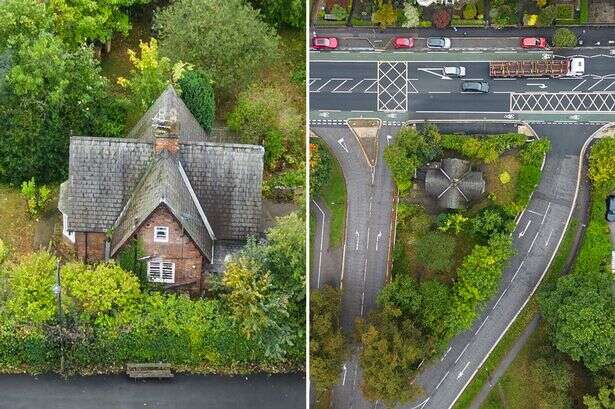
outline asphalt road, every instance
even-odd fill
[[[125,376],[104,376],[72,378],[68,380],[48,375],[36,377],[15,375],[0,375],[0,409],[133,409],[153,408],[176,409],[242,409],[251,408],[284,409],[305,408],[305,378],[303,374],[290,375],[258,375],[246,377],[200,376],[187,376],[179,375],[170,381],[128,381]]]
[[[346,181],[347,191],[347,221],[344,249],[341,285],[343,292],[341,321],[343,330],[351,337],[353,332],[355,319],[366,316],[375,306],[377,293],[383,286],[387,277],[392,213],[393,185],[388,168],[381,159],[384,150],[389,140],[386,135],[394,135],[397,130],[386,127],[381,128],[378,134],[379,142],[379,158],[374,167],[369,165],[357,139],[347,127],[330,127],[324,128],[312,127],[312,131],[327,143],[340,163]],[[351,357],[342,369],[341,382],[334,390],[334,407],[369,407],[369,402],[364,400],[359,389],[361,375],[357,363],[357,352],[353,351]]]

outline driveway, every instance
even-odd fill
[[[170,381],[130,381],[124,376],[110,376],[80,377],[64,380],[56,376],[47,375],[36,377],[17,375],[0,375],[0,409],[132,409],[141,408],[190,409],[238,409],[253,408],[284,409],[305,408],[305,376],[301,374],[267,376],[261,375],[235,377],[213,376],[191,376],[179,375]]]

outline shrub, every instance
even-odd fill
[[[498,178],[503,185],[510,183],[511,179],[511,176],[506,170],[499,175],[498,174]]]
[[[557,4],[556,7],[556,18],[559,19],[567,20],[575,18],[574,17],[574,9],[572,5],[570,4]]]
[[[557,11],[554,5],[549,5],[541,10],[538,16],[538,26],[544,27],[553,25],[555,18],[556,20]]]
[[[510,214],[502,208],[498,206],[493,206],[481,210],[470,222],[472,233],[480,239],[486,241],[491,237],[497,234],[507,234],[511,232],[514,227],[514,221]]]
[[[427,233],[417,241],[415,249],[416,253],[417,261],[430,270],[441,271],[448,271],[453,265],[453,256],[456,244],[454,237],[439,231],[432,231]]]
[[[467,20],[475,19],[477,15],[477,9],[475,4],[473,3],[469,3],[464,7],[463,14],[463,18]]]
[[[26,201],[29,214],[34,217],[38,216],[46,207],[50,199],[51,190],[47,186],[43,185],[39,187],[36,186],[35,179],[33,176],[29,181],[22,182],[21,189],[21,193]]]
[[[331,10],[331,14],[334,16],[336,20],[340,21],[345,20],[348,16],[348,12],[345,8],[340,5],[336,3],[337,4],[334,4]]]
[[[436,28],[441,29],[446,27],[450,24],[451,18],[451,16],[449,12],[445,9],[438,9],[433,13],[432,18],[433,26]]]
[[[577,42],[577,38],[575,34],[570,29],[566,28],[558,28],[554,34],[553,40],[556,47],[572,47],[576,46]]]
[[[310,194],[316,198],[319,196],[321,188],[327,183],[331,173],[333,159],[327,148],[319,140],[314,143],[310,143],[309,147],[310,157]]]
[[[268,169],[273,170],[277,167],[279,160],[281,159],[284,152],[284,146],[283,141],[284,137],[283,133],[279,130],[274,128],[267,131],[264,137],[263,146],[265,150],[264,161]]]
[[[549,0],[536,0],[536,3],[537,7],[542,8],[543,8],[547,5],[548,1]]]
[[[382,30],[387,27],[395,24],[397,20],[397,14],[390,1],[389,2],[381,4],[377,11],[372,14],[372,23],[379,25]]]
[[[188,70],[182,75],[178,82],[181,92],[181,98],[204,130],[210,132],[212,128],[215,117],[215,98],[211,80],[202,70]]]
[[[420,21],[418,27],[428,28],[432,26],[432,22],[430,21]]]
[[[535,26],[537,23],[538,19],[538,15],[534,14],[524,14],[523,21],[524,25],[527,26]]]
[[[408,28],[412,27],[416,27],[419,23],[420,14],[417,8],[410,3],[405,3],[404,8],[404,13],[405,21],[402,26]]]
[[[589,19],[589,0],[581,0],[580,8],[579,21],[582,25],[588,23]]]

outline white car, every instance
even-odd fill
[[[466,73],[466,71],[465,67],[461,66],[450,66],[448,67],[444,67],[443,69],[443,73],[445,76],[457,78],[465,77]]]
[[[426,44],[428,48],[437,49],[449,49],[451,46],[451,42],[450,38],[444,37],[431,37],[427,38]]]

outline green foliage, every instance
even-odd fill
[[[589,176],[591,180],[598,188],[615,186],[615,164],[613,160],[615,156],[615,138],[611,137],[609,138],[601,139],[593,145],[589,163]]]
[[[0,180],[16,185],[34,177],[39,184],[66,179],[69,139],[70,135],[117,136],[123,131],[124,109],[110,95],[106,79],[101,76],[99,65],[93,57],[92,48],[82,47],[72,50],[51,34],[43,34],[31,41],[23,44],[12,53],[12,65],[6,77],[6,94],[0,107],[0,120],[4,125],[0,130],[0,138],[3,142],[0,146]]]
[[[439,271],[447,271],[451,269],[453,265],[453,255],[455,250],[456,244],[455,238],[445,233],[438,231],[431,231],[421,237],[417,242],[415,248],[417,261],[430,270]]]
[[[143,245],[143,241],[141,239],[131,240],[131,241],[124,245],[116,257],[116,261],[121,268],[134,274],[140,282],[142,286],[146,286],[148,282],[146,277],[147,263],[144,258],[146,255]]]
[[[337,4],[334,4],[331,10],[331,14],[334,16],[336,20],[341,21],[346,20],[348,16],[348,12],[347,9],[336,3]]]
[[[491,237],[498,234],[509,234],[514,228],[514,218],[504,209],[498,206],[493,206],[482,209],[475,217],[471,218],[471,230],[473,234],[481,240],[486,242]]]
[[[258,12],[241,0],[229,0],[221,2],[216,0],[178,0],[155,14],[155,27],[158,32],[162,51],[164,55],[192,63],[197,67],[206,71],[210,78],[214,79],[214,87],[218,95],[232,95],[241,90],[252,81],[253,75],[265,66],[277,52],[278,39],[273,29],[261,20]]]
[[[557,4],[556,7],[556,17],[558,20],[561,19],[565,20],[568,19],[573,19],[574,17],[574,6],[571,4]]]
[[[305,187],[305,169],[301,168],[296,169],[291,169],[275,175],[266,180],[263,185],[263,195],[268,198],[281,202],[294,200],[297,193]]]
[[[265,21],[270,24],[279,27],[288,27],[298,29],[303,29],[305,26],[305,2],[301,0],[250,0],[251,5],[256,9],[260,11]]]
[[[575,47],[577,44],[577,38],[575,34],[570,29],[566,28],[558,28],[555,32],[553,37],[554,45],[557,47]]]
[[[21,187],[21,193],[26,201],[29,214],[34,217],[38,216],[43,211],[44,211],[50,199],[51,190],[46,185],[38,186],[36,184],[33,176],[29,181],[23,181]]]
[[[391,26],[395,24],[397,20],[397,14],[390,0],[385,3],[384,0],[378,0],[378,8],[372,15],[371,19],[373,24],[380,26],[381,29],[385,29],[386,27]]]
[[[460,234],[464,229],[469,218],[460,213],[454,212],[445,214],[443,218],[439,221],[438,225],[438,229],[444,232],[448,232],[452,231],[456,235]]]
[[[314,198],[318,198],[322,187],[328,182],[331,174],[333,158],[324,143],[317,139],[309,145],[310,159],[310,193]]]
[[[553,5],[549,5],[540,10],[538,17],[538,26],[543,27],[552,26],[557,16],[557,8]]]
[[[473,3],[469,3],[468,5],[467,3],[463,10],[463,18],[467,20],[471,20],[476,18],[477,14],[477,9],[475,4]]]
[[[513,148],[522,146],[526,140],[526,136],[521,134],[510,133],[508,134],[494,135],[478,137],[469,137],[464,135],[450,134],[443,135],[441,145],[443,149],[454,150],[459,152],[470,159],[478,159],[488,163],[492,163],[504,152]]]
[[[583,403],[586,405],[587,409],[615,409],[615,386],[602,386],[596,396],[589,395],[583,396]]]
[[[346,355],[345,345],[346,341],[340,326],[341,300],[341,291],[325,284],[321,289],[313,290],[310,294],[310,378],[317,391],[325,391],[336,385],[339,381],[340,372]]]
[[[581,0],[580,2],[580,6],[579,23],[582,24],[587,24],[589,20],[589,0]]]
[[[178,82],[179,87],[181,90],[181,97],[190,111],[205,131],[210,132],[212,128],[215,117],[215,100],[213,88],[213,82],[202,70],[188,70],[183,73]]]
[[[403,26],[409,28],[419,26],[420,14],[417,8],[410,2],[406,2],[404,5],[404,11],[403,11],[405,19]]]
[[[529,142],[524,146],[520,153],[521,165],[518,176],[517,185],[517,190],[515,200],[516,208],[520,209],[526,206],[532,193],[538,184],[540,180],[542,163],[546,154],[550,148],[550,141],[546,139]]]

